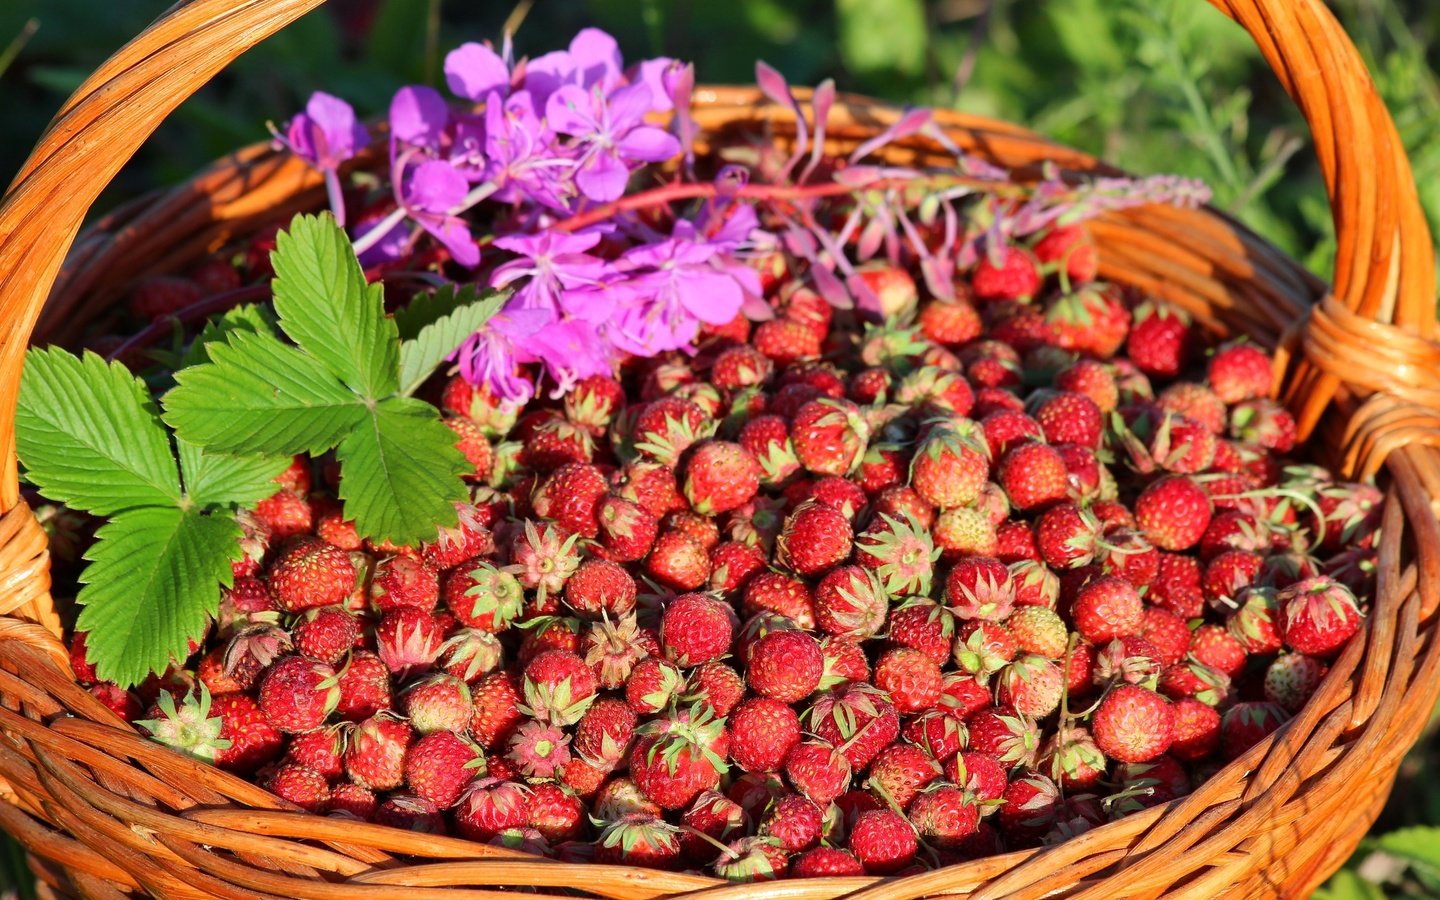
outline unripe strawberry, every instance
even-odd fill
[[[1329,667],[1321,660],[1298,653],[1280,655],[1270,665],[1265,674],[1263,685],[1265,699],[1280,706],[1289,713],[1297,713],[1315,693]]]

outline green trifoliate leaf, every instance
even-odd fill
[[[452,503],[465,499],[467,490],[460,476],[470,468],[455,446],[456,436],[440,420],[434,407],[419,400],[395,397],[379,402],[364,423],[343,440],[336,451],[341,467],[340,493],[346,517],[353,520],[362,535],[403,545],[436,538],[438,526],[453,527],[458,519]]]
[[[153,402],[143,383],[117,362],[108,364],[93,352],[79,358],[59,349],[31,349],[27,354],[16,410],[17,451],[28,478],[49,498],[102,517],[139,506],[172,506],[181,500],[176,463]]]
[[[463,305],[423,326],[415,337],[402,343],[400,350],[400,377],[401,393],[408,395],[414,393],[431,373],[472,334],[479,329],[496,313],[507,298],[506,294],[492,293]],[[475,297],[473,291],[466,289],[458,293]]]
[[[229,334],[235,331],[275,335],[275,316],[269,308],[256,304],[244,304],[208,320],[200,333],[190,344],[182,355],[176,368],[183,368],[210,362],[207,345],[217,342],[223,342]]]
[[[416,295],[409,303],[395,312],[394,317],[400,338],[404,341],[414,340],[424,328],[453,313],[460,308],[481,299],[486,293],[475,285],[444,284],[436,289]]]
[[[225,342],[208,345],[212,362],[176,373],[177,386],[163,397],[164,417],[180,438],[220,453],[278,455],[325,452],[368,417],[365,400],[346,387],[316,358],[271,336],[234,331]]]
[[[231,561],[239,558],[240,526],[228,515],[207,515],[194,508],[149,507],[121,512],[96,531],[96,542],[85,555],[91,563],[81,577],[85,583],[77,599],[83,608],[76,627],[88,633],[87,644],[100,678],[129,686],[165,669],[172,658],[185,659],[190,637],[202,634],[207,622],[218,610],[221,588],[232,583]]]
[[[291,456],[236,456],[208,451],[180,439],[177,444],[186,493],[194,504],[204,507],[232,504],[251,505],[274,494],[278,488],[274,480],[291,463]]]
[[[274,307],[280,318],[280,327],[297,345],[320,361],[351,390],[369,399],[379,399],[398,391],[399,354],[397,325],[384,313],[383,286],[367,284],[349,238],[329,214],[295,216],[288,231],[279,232],[272,262],[276,275],[274,283]]]

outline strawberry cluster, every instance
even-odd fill
[[[249,777],[303,809],[510,846],[561,858],[712,872],[729,879],[901,873],[1060,840],[1183,794],[1285,723],[1316,690],[1330,662],[1357,630],[1372,585],[1381,494],[1290,461],[1296,424],[1272,398],[1272,358],[1246,341],[1215,346],[1179,311],[1096,281],[1096,249],[1084,229],[1058,227],[986,252],[945,299],[924,296],[907,270],[881,263],[860,270],[884,315],[835,310],[777,255],[761,263],[773,318],[705,326],[696,353],[628,359],[615,377],[588,376],[563,397],[516,408],[456,377],[436,394],[473,472],[474,493],[455,526],[419,547],[361,541],[333,498],[333,465],[298,458],[276,493],[245,519],[245,552],[208,640],[183,664],[133,693],[96,681],[78,635],[74,671],[101,700],[160,739]]]

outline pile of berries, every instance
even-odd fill
[[[861,269],[884,315],[835,310],[778,254],[760,264],[774,318],[705,326],[696,353],[628,359],[615,377],[586,377],[566,395],[514,409],[457,377],[434,394],[473,469],[473,500],[434,542],[411,548],[362,542],[340,513],[330,461],[297,459],[276,493],[243,519],[246,552],[211,633],[190,659],[133,693],[96,681],[80,634],[72,651],[76,675],[115,711],[163,741],[247,777],[311,812],[468,837],[560,858],[710,872],[727,880],[902,873],[1061,840],[1185,793],[1279,727],[1304,705],[1359,624],[1372,585],[1381,493],[1289,460],[1296,425],[1271,395],[1272,359],[1244,340],[1216,347],[1180,312],[1096,281],[1096,249],[1083,228],[1059,228],[992,250],[962,277],[954,300],[927,297],[904,268],[876,263]]]

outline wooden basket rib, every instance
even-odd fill
[[[1440,694],[1440,649],[1433,616],[1440,603],[1440,420],[1440,346],[1434,343],[1435,272],[1430,238],[1400,141],[1355,49],[1320,0],[1210,0],[1247,29],[1310,125],[1334,216],[1339,249],[1332,290],[1232,219],[1214,211],[1155,207],[1110,214],[1092,224],[1102,250],[1102,275],[1180,304],[1217,334],[1246,334],[1276,350],[1284,377],[1280,391],[1315,448],[1350,473],[1386,472],[1388,489],[1373,614],[1300,716],[1181,800],[1134,815],[1053,848],[1005,854],[903,879],[850,878],[733,887],[703,876],[557,863],[470,842],[310,816],[253,785],[143,740],[73,682],[50,594],[44,532],[18,498],[13,450],[14,400],[29,339],[72,341],[139,276],[181,270],[221,245],[324,201],[319,179],[304,163],[260,145],[239,151],[174,190],[127,204],[78,238],[62,273],[61,264],[100,189],[171,110],[233,58],[323,0],[193,0],[175,7],[99,69],[65,105],[0,204],[0,510],[0,826],[25,844],[45,896],[123,896],[140,891],[176,896],[321,898],[371,896],[499,898],[504,886],[531,885],[546,897],[577,889],[600,899],[901,900],[935,896],[1124,898],[1303,896],[1344,860],[1384,803],[1400,761]],[[1117,173],[1094,158],[1006,123],[945,111],[937,121],[964,150],[1030,178],[1049,160],[1071,173]],[[791,142],[794,117],[752,88],[700,87],[695,93],[702,152],[736,131]],[[852,148],[896,118],[895,108],[847,96],[833,110],[827,135],[832,152]],[[885,148],[891,162],[943,162],[944,149],[918,135]]]

